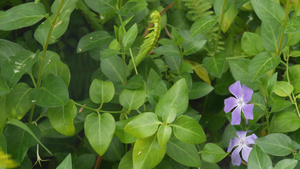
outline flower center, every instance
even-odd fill
[[[239,107],[243,107],[245,103],[244,103],[242,99],[238,99],[237,104]]]
[[[239,142],[239,145],[244,146],[245,145],[245,141],[241,139]]]

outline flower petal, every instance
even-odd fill
[[[234,125],[239,125],[241,121],[241,107],[239,106],[238,105],[232,113],[231,124]]]
[[[241,162],[241,158],[239,152],[241,151],[241,147],[237,147],[233,152],[232,155],[231,160],[232,158],[232,164],[238,166],[240,166]]]
[[[244,85],[242,86],[243,94],[243,100],[246,104],[247,103],[251,100],[253,94],[253,90]]]
[[[229,91],[238,99],[242,99],[242,90],[241,86],[240,81],[238,81],[234,83],[229,87]]]
[[[252,135],[246,137],[245,142],[246,145],[255,144],[254,139],[255,141],[258,137],[253,133]]]
[[[245,104],[245,106],[244,104],[242,108],[243,112],[243,113],[246,119],[253,119],[253,112],[254,104]]]
[[[244,146],[242,150],[242,157],[247,163],[248,161],[248,160],[250,153],[252,149],[251,147],[245,146]]]
[[[230,112],[233,108],[237,106],[237,99],[233,97],[230,97],[224,100],[225,107],[224,108],[225,113],[226,113]]]
[[[248,131],[237,131],[236,134],[240,139],[245,141],[246,137],[246,133],[247,135]]]
[[[238,146],[239,142],[239,140],[236,136],[235,138],[231,139],[229,143],[229,145],[227,151],[228,152],[232,151],[232,149],[236,146]]]

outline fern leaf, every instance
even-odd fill
[[[133,61],[133,60],[130,60],[128,67],[130,73],[133,70],[135,62],[135,66],[138,66],[145,58],[153,48],[156,44],[160,34],[161,21],[161,17],[159,12],[155,11],[153,13],[152,11],[151,18],[153,20],[149,21],[152,22],[154,26],[148,30],[152,30],[146,37],[146,38],[140,48],[140,50],[137,56],[134,58],[134,62]]]
[[[214,13],[212,10],[209,10],[212,8],[212,4],[209,2],[205,0],[182,0],[185,2],[185,6],[187,6],[189,10],[188,13],[188,14],[192,16],[190,18],[195,21],[197,19],[205,16],[210,15]]]

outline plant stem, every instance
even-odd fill
[[[75,105],[82,107],[86,109],[91,110],[97,112],[98,110],[93,108],[87,107],[89,106],[82,105],[78,103],[74,102]]]
[[[98,155],[97,154],[97,158],[94,166],[93,169],[99,169],[102,159],[102,156]]]
[[[222,9],[221,18],[220,23],[220,27],[218,31],[218,34],[217,39],[215,45],[214,51],[212,55],[212,56],[216,56],[215,55],[217,51],[219,41],[222,27],[223,22],[223,18],[225,5],[225,0],[223,0]]]
[[[270,129],[269,120],[269,114],[267,110],[265,113],[267,125],[267,133],[269,134]]]
[[[136,74],[138,74],[138,73],[135,63],[132,52],[131,48],[129,48],[130,55],[133,63],[134,69]],[[126,71],[126,70],[125,69],[125,71]]]

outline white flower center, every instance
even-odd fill
[[[245,103],[244,103],[242,99],[237,99],[237,104],[239,107],[243,107]]]
[[[242,138],[241,140],[240,138],[239,145],[244,146],[246,145],[244,140]]]

